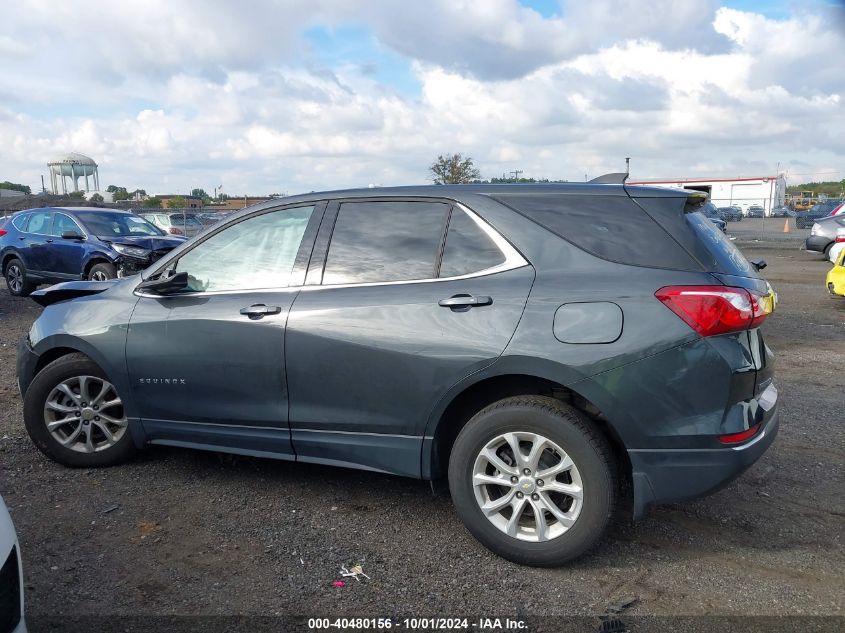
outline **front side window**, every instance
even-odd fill
[[[60,237],[64,232],[71,232],[82,235],[82,232],[75,222],[67,215],[60,213],[56,213],[54,216],[52,235]]]
[[[444,203],[415,201],[365,201],[341,203],[328,251],[323,278],[323,285],[431,279],[435,276],[436,262],[449,205]]]
[[[30,216],[26,231],[32,233],[46,235],[50,235],[51,213],[49,212],[33,212]]]
[[[240,221],[209,237],[179,259],[175,268],[177,272],[187,272],[189,278],[188,291],[224,291],[287,287],[289,282],[296,256],[315,206],[311,205],[274,211]]]
[[[476,221],[465,212],[457,208],[453,208],[448,227],[445,246],[441,263],[439,278],[465,275],[489,269],[502,264],[505,260],[505,256],[492,240]]]

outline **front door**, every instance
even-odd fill
[[[153,442],[209,448],[217,446],[246,454],[283,456],[291,454],[288,424],[288,402],[284,360],[285,348],[285,323],[291,305],[302,282],[321,210],[314,204],[261,212],[220,228],[172,261],[163,265],[164,269],[189,273],[189,287],[179,295],[157,296],[141,295],[132,317],[127,338],[127,364],[135,401],[148,439]]]
[[[55,254],[53,261],[56,270],[50,271],[56,278],[81,279],[82,271],[82,264],[85,254],[85,246],[82,239],[62,239],[63,232],[73,232],[81,236],[86,235],[73,219],[64,213],[55,212],[52,225],[52,248]]]
[[[351,465],[418,477],[426,423],[435,404],[454,384],[494,362],[501,355],[518,324],[535,274],[532,267],[500,236],[476,215],[446,202],[412,200],[408,201],[348,201],[332,207],[322,225],[331,226],[330,215],[337,214],[330,243],[321,229],[309,274],[310,282],[316,265],[322,284],[305,287],[295,299],[288,321],[286,337],[291,433],[298,460]]]

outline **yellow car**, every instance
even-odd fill
[[[829,292],[833,295],[845,296],[845,248],[838,256],[833,268],[827,273],[826,284]]]

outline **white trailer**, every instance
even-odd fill
[[[751,205],[758,205],[764,208],[765,215],[770,215],[773,208],[784,205],[785,201],[786,183],[784,176],[780,174],[776,176],[745,177],[729,179],[704,178],[662,180],[628,180],[626,184],[688,189],[706,192],[711,200],[717,207],[738,206],[746,213]]]

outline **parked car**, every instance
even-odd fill
[[[790,211],[787,207],[783,206],[778,206],[773,208],[771,213],[771,217],[779,217],[777,218],[786,217],[790,217]]]
[[[20,548],[14,527],[3,499],[0,496],[0,631],[11,633],[26,633],[26,627],[24,619],[24,590]]]
[[[33,209],[14,214],[0,226],[0,265],[10,293],[17,296],[28,296],[38,285],[85,279],[101,281],[135,274],[148,266],[185,240],[166,236],[157,228],[131,212],[87,207],[51,207]]]
[[[201,232],[205,227],[196,214],[190,213],[163,212],[159,213],[141,212],[140,216],[166,233],[173,235],[183,236],[190,238]]]
[[[826,217],[838,206],[838,202],[828,201],[827,202],[819,203],[810,208],[808,211],[799,213],[796,217],[796,228],[801,229],[811,227],[818,219]]]
[[[229,215],[231,213],[223,212],[212,212],[210,213],[200,213],[196,216],[204,227],[210,226],[215,224]]]
[[[699,210],[700,198],[678,190],[606,184],[425,186],[314,193],[264,203],[241,211],[169,253],[141,276],[102,284],[67,283],[33,294],[45,308],[19,346],[17,367],[26,427],[36,446],[53,460],[71,467],[89,468],[123,463],[147,442],[365,469],[425,479],[447,479],[455,507],[470,532],[495,553],[519,563],[549,567],[574,559],[599,541],[621,503],[620,489],[630,489],[637,519],[654,503],[679,501],[718,489],[756,461],[773,441],[779,424],[772,358],[760,327],[774,307],[774,292],[752,265]]]
[[[840,249],[836,260],[834,261],[834,265],[828,273],[826,277],[826,286],[830,294],[836,296],[845,296],[845,249]]]
[[[845,247],[845,227],[841,227],[836,230],[834,242],[828,250],[828,259],[833,263],[837,262],[840,254]]]
[[[700,211],[725,233],[726,231],[726,222],[722,219],[721,215],[713,203],[708,201],[701,206]]]
[[[838,229],[845,226],[845,216],[841,215],[839,216],[831,216],[819,218],[812,224],[810,234],[805,241],[805,250],[822,253],[827,258],[830,249],[835,241]]]
[[[732,206],[726,207],[719,207],[717,210],[723,220],[727,222],[737,222],[742,220],[742,212],[736,208]]]
[[[765,218],[765,211],[763,206],[757,205],[752,205],[748,207],[747,217],[752,218]]]

